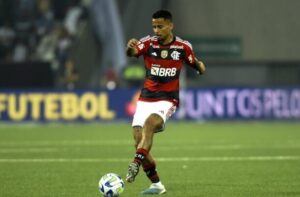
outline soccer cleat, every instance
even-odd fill
[[[128,172],[126,177],[126,181],[130,183],[134,182],[135,178],[137,175],[139,171],[139,167],[140,167],[138,163],[134,162],[133,162],[129,165],[128,169]]]
[[[164,194],[166,193],[166,189],[165,189],[164,185],[160,184],[162,183],[158,184],[154,183],[152,184],[151,184],[149,188],[145,190],[140,194],[145,195],[159,195]]]

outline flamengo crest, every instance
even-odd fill
[[[181,53],[177,51],[173,51],[171,54],[172,59],[175,60],[179,60],[180,54]]]

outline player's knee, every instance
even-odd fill
[[[160,115],[155,114],[151,114],[147,119],[145,123],[145,126],[149,127],[151,130],[155,132],[156,131],[162,128],[164,123],[162,117],[158,116]]]
[[[141,133],[142,131],[142,127],[140,126],[134,126],[133,129],[134,132],[137,133]]]

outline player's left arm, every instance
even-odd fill
[[[194,69],[198,72],[197,73],[201,75],[205,73],[206,67],[204,63],[200,60],[199,61],[197,57],[196,59],[194,52],[192,48],[192,45],[188,42],[186,41],[187,44],[185,49],[186,51],[186,53],[185,62],[189,65]]]
[[[189,65],[195,70],[196,70],[199,75],[201,75],[205,73],[206,67],[204,63],[196,58],[195,56],[192,64],[190,61],[188,64]]]
[[[206,67],[205,65],[202,61],[198,60],[195,56],[195,64],[194,64],[199,75],[200,74],[201,75],[205,73]]]

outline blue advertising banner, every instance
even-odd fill
[[[44,90],[40,91],[25,91],[21,90],[15,91],[0,91],[0,121],[18,122],[23,121],[36,121],[41,122],[64,121],[86,121],[130,119],[134,113],[135,109],[135,105],[139,95],[139,91],[132,89],[120,89],[112,91],[102,90],[53,91]],[[173,118],[174,119],[205,120],[232,120],[236,119],[247,120],[279,120],[283,119],[290,120],[300,120],[300,88],[219,88],[217,89],[187,89],[181,92],[181,104]]]
[[[184,106],[179,110],[183,110],[184,117],[190,119],[276,119],[300,119],[300,88],[225,88],[227,89],[222,88],[218,89],[201,89],[195,90],[195,89],[183,91],[181,95]]]

